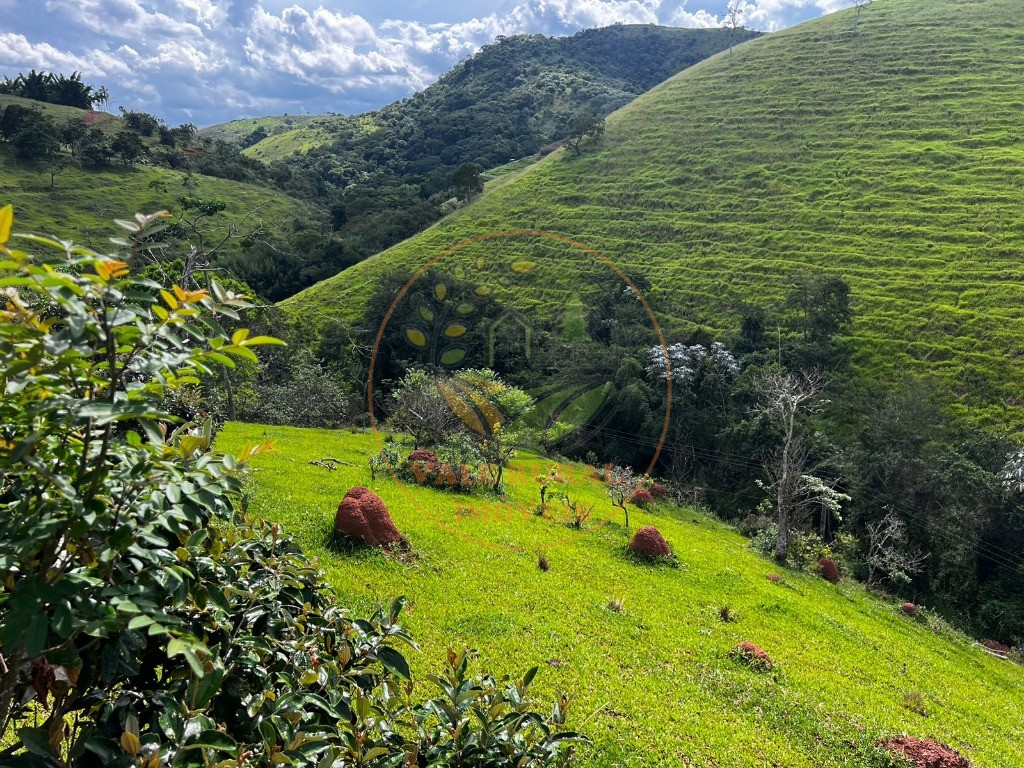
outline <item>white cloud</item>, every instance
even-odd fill
[[[0,69],[11,74],[32,67],[62,72],[81,71],[95,82],[107,85],[121,103],[156,111],[171,120],[186,116],[204,122],[250,114],[259,109],[278,111],[362,111],[423,88],[456,63],[500,35],[524,33],[570,34],[580,29],[618,23],[648,23],[703,28],[721,26],[727,0],[519,0],[503,11],[455,19],[464,0],[443,0],[406,6],[411,13],[427,8],[436,18],[373,18],[374,0],[345,0],[345,10],[338,10],[339,0],[0,0],[7,24],[0,36]],[[801,19],[849,6],[852,0],[745,0],[744,24],[770,32]]]

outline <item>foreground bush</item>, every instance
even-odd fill
[[[465,656],[453,656],[439,682],[441,698],[414,703],[407,662],[397,647],[411,643],[397,623],[401,601],[369,620],[353,618],[328,600],[320,575],[276,527],[251,526],[237,512],[240,463],[266,447],[247,448],[240,458],[210,454],[211,428],[172,424],[165,397],[238,358],[255,360],[251,347],[276,341],[223,329],[247,304],[212,282],[210,292],[161,286],[131,277],[132,261],[160,229],[159,216],[123,222],[125,254],[104,255],[44,237],[25,240],[55,250],[48,263],[8,246],[12,219],[9,207],[0,210],[0,285],[6,301],[0,317],[0,497],[0,661],[0,764],[14,768],[320,765],[396,766],[416,763],[543,766],[564,763],[575,735],[551,733],[567,708],[563,697],[548,719],[529,711],[525,692],[533,673],[508,686],[469,676]],[[469,721],[474,707],[482,707],[483,716]]]

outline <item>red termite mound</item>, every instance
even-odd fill
[[[666,541],[655,526],[645,526],[636,531],[628,546],[631,552],[650,558],[661,558],[670,556],[670,549]]]
[[[919,610],[917,606],[912,602],[903,602],[900,607],[901,612],[907,615],[916,615]]]
[[[651,492],[646,489],[637,489],[630,494],[628,501],[637,506],[644,508],[651,506],[654,502],[654,498],[651,493]]]
[[[971,762],[950,747],[932,741],[903,736],[891,738],[880,743],[882,747],[889,751],[905,756],[915,768],[972,768]]]
[[[835,561],[830,558],[821,558],[818,562],[822,577],[831,583],[838,584],[841,580],[839,569]]]
[[[1000,655],[1005,656],[1009,654],[1012,649],[1009,646],[994,640],[987,640],[982,644],[989,650]]]
[[[415,449],[409,455],[408,460],[410,463],[417,462],[421,462],[429,464],[434,464],[438,463],[438,457],[434,452],[426,449]]]
[[[334,523],[335,535],[356,539],[372,546],[385,547],[402,542],[402,537],[395,525],[383,501],[370,490],[361,486],[356,486],[348,491],[338,508]]]
[[[767,653],[758,646],[750,642],[745,641],[734,647],[730,653],[730,657],[757,669],[771,669],[773,665],[771,660]]]
[[[650,493],[655,498],[664,498],[668,496],[668,491],[665,485],[659,482],[653,482],[650,487]]]

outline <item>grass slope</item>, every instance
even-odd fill
[[[223,226],[259,209],[252,222],[261,221],[268,230],[289,232],[294,220],[313,216],[308,205],[271,188],[193,173],[190,190],[184,186],[185,174],[162,167],[144,165],[128,168],[113,164],[102,171],[68,167],[57,176],[52,190],[49,175],[32,163],[16,160],[8,148],[0,147],[0,205],[11,203],[15,207],[18,231],[52,234],[63,237],[73,231],[77,242],[95,248],[106,248],[109,237],[122,233],[112,223],[113,218],[129,218],[136,212],[151,213],[160,210],[177,210],[177,197],[184,195],[225,201],[229,207],[210,226]],[[122,119],[110,114],[4,95],[0,95],[0,113],[11,103],[40,110],[61,124],[74,120],[86,120],[91,128],[99,128],[111,137],[122,128]],[[225,250],[238,249],[237,243],[229,243]],[[157,139],[145,139],[150,146],[156,145]]]
[[[130,218],[133,213],[177,209],[176,199],[183,194],[206,199],[220,199],[228,204],[227,211],[210,224],[218,227],[239,220],[251,211],[259,209],[253,221],[262,220],[268,230],[290,231],[293,219],[307,217],[310,208],[294,199],[265,187],[195,174],[191,191],[185,190],[183,173],[153,166],[140,166],[129,169],[114,167],[99,171],[68,169],[57,176],[54,190],[49,188],[49,176],[41,174],[24,162],[17,164],[0,150],[0,203],[15,205],[17,231],[64,235],[73,231],[77,243],[102,249],[109,245],[107,238],[122,233],[111,221],[115,218]],[[239,247],[233,242],[226,250]]]
[[[966,752],[980,768],[1006,768],[1020,763],[1020,734],[1024,724],[1024,670],[991,656],[931,618],[923,624],[900,615],[895,604],[878,600],[853,583],[833,586],[812,575],[787,572],[781,585],[764,578],[776,566],[750,552],[743,537],[698,513],[664,504],[649,513],[632,512],[632,526],[656,523],[678,555],[678,568],[641,566],[622,555],[626,537],[617,512],[606,525],[596,525],[613,511],[602,486],[577,465],[560,467],[571,494],[595,506],[592,529],[574,539],[568,527],[485,500],[403,485],[388,477],[371,483],[365,461],[379,446],[371,434],[232,424],[219,435],[218,449],[236,453],[248,441],[277,439],[278,455],[256,458],[253,494],[254,513],[283,524],[319,562],[343,603],[363,612],[401,593],[410,598],[406,622],[424,650],[411,658],[416,676],[430,672],[448,647],[474,646],[488,669],[513,675],[539,663],[541,693],[568,690],[575,700],[571,724],[595,740],[584,761],[587,766],[716,766],[720,768],[862,768],[886,765],[872,746],[877,738],[901,732],[943,740]],[[346,490],[357,484],[368,485],[384,499],[415,553],[408,562],[371,552],[337,552],[326,545],[335,509]],[[537,477],[550,463],[524,456],[510,470],[510,499],[531,507],[538,502]],[[763,646],[777,664],[773,673],[756,673],[727,658],[730,648],[745,639]],[[329,456],[348,463],[331,472],[307,462]],[[737,621],[723,624],[716,614],[725,603],[738,613]],[[538,570],[536,548],[546,551],[551,571]],[[610,597],[625,600],[621,614],[607,608]]]
[[[680,335],[700,324],[722,331],[734,328],[740,302],[777,303],[796,276],[812,268],[842,275],[851,282],[857,318],[851,333],[856,342],[857,366],[873,375],[891,376],[908,367],[935,371],[983,394],[989,415],[1002,417],[1019,402],[1024,362],[1024,266],[1024,186],[1019,171],[1024,159],[1024,80],[1007,75],[1024,67],[1024,31],[1017,0],[878,0],[863,11],[858,32],[853,32],[853,12],[841,12],[743,44],[686,70],[611,116],[603,146],[578,158],[561,151],[528,169],[496,180],[482,198],[423,233],[284,302],[290,313],[355,320],[379,276],[400,267],[415,268],[458,241],[489,231],[522,228],[558,232],[599,250],[627,271],[651,278],[650,300],[662,321]],[[581,276],[602,270],[534,238],[523,237],[470,248],[447,260],[527,309],[553,316],[580,291]],[[539,267],[526,275],[510,274],[509,265],[527,257]],[[482,270],[469,267],[477,257],[485,260]]]

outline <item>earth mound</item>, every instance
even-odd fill
[[[772,668],[773,664],[769,656],[763,649],[751,642],[745,641],[734,647],[730,653],[730,657],[747,665],[754,668],[764,670],[768,670]]]
[[[356,486],[349,490],[339,506],[335,517],[334,528],[336,536],[352,538],[372,546],[385,547],[403,542],[402,537],[394,523],[383,501],[370,490],[362,486]]]
[[[833,584],[838,584],[841,580],[841,576],[837,564],[831,558],[823,557],[818,562],[822,577],[826,580]]]
[[[671,553],[666,541],[655,526],[645,526],[636,531],[629,544],[629,549],[632,553],[653,559],[669,557]]]
[[[972,768],[972,763],[952,748],[933,741],[918,739],[913,737],[901,736],[888,739],[881,743],[882,747],[889,751],[902,755],[908,759],[914,768]]]

